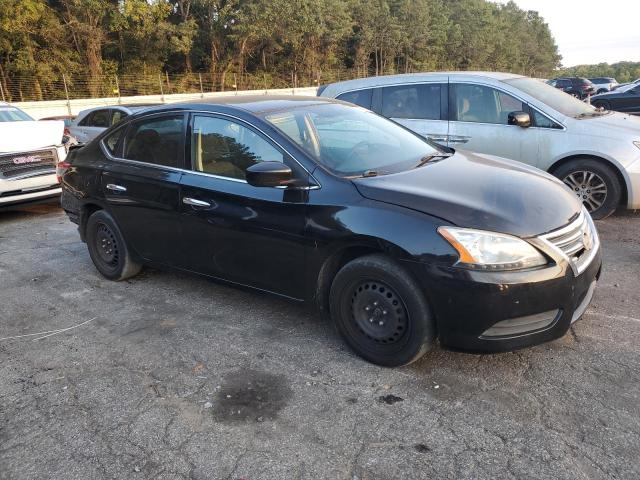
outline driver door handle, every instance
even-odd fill
[[[198,207],[209,207],[212,205],[211,204],[205,201],[199,200],[193,198],[187,197],[183,197],[182,201],[185,204]]]
[[[449,139],[449,143],[466,143],[469,141],[470,137],[454,136],[450,136]]]
[[[123,186],[110,183],[111,184],[107,184],[106,187],[107,189],[116,192],[126,192],[127,190],[127,188]]]

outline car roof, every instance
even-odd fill
[[[104,105],[99,106],[86,109],[79,112],[78,117],[84,117],[89,113],[97,110],[112,109],[128,110],[130,112],[137,112],[143,109],[165,104],[155,102],[157,103],[138,103],[126,104]]]
[[[370,87],[408,83],[413,83],[423,81],[444,79],[445,78],[462,79],[485,78],[500,81],[524,77],[521,75],[502,72],[476,71],[440,71],[438,72],[410,73],[406,74],[386,75],[372,77],[368,77],[332,83],[321,87],[319,94],[326,92],[332,96],[347,91]]]
[[[215,106],[222,106],[234,109],[239,109],[256,114],[263,114],[268,112],[285,110],[313,105],[326,104],[332,103],[353,106],[350,104],[337,100],[313,96],[291,95],[263,95],[232,95],[193,100],[176,103],[164,104],[163,106],[145,110],[145,114],[152,112],[157,112],[180,109],[216,111]]]

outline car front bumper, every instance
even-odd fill
[[[640,209],[640,158],[639,158],[626,168],[627,182],[628,180],[627,189],[627,209]]]
[[[601,269],[601,253],[599,249],[588,266],[579,276],[575,275],[568,262],[560,262],[548,268],[518,272],[475,272],[453,267],[437,267],[420,264],[413,264],[408,266],[426,287],[426,294],[435,316],[440,342],[444,346],[456,349],[480,352],[492,352],[509,351],[550,341],[563,336],[573,322],[580,318],[590,303]]]
[[[57,180],[55,173],[41,175],[14,180],[8,179],[6,180],[0,179],[0,208],[10,206],[41,201],[59,196],[61,192],[61,188]]]

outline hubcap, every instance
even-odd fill
[[[571,188],[576,195],[583,203],[589,212],[597,210],[605,202],[607,195],[607,186],[601,177],[594,172],[586,171],[576,171],[566,176],[562,181]]]
[[[104,224],[100,224],[98,227],[96,237],[96,249],[101,260],[107,264],[112,265],[117,264],[119,256],[118,247],[114,234],[108,226]]]
[[[398,341],[406,331],[407,325],[407,315],[403,302],[389,286],[381,282],[365,281],[356,286],[353,292],[351,303],[352,319],[360,333],[376,343],[388,344]]]

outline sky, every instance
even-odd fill
[[[519,7],[525,10],[536,10],[547,22],[562,56],[562,65],[568,67],[581,64],[612,63],[625,60],[630,61],[640,61],[640,0],[619,0],[615,1],[593,0],[514,0]],[[506,3],[507,0],[495,0],[500,3]]]

